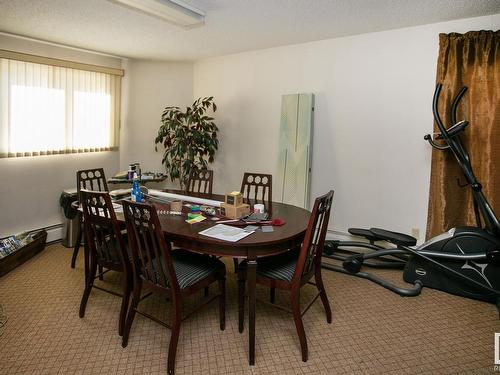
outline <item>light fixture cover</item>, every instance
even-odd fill
[[[153,16],[157,17],[174,24],[185,27],[193,27],[204,23],[205,16],[205,12],[194,7],[179,0],[110,0],[119,3]]]

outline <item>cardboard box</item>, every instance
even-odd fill
[[[240,192],[234,191],[230,193],[227,193],[225,196],[225,202],[227,205],[238,206],[242,205],[243,201],[242,195]]]
[[[247,204],[241,204],[237,206],[225,203],[222,203],[220,207],[221,215],[233,219],[238,219],[243,216],[248,215],[250,212],[250,206]]]

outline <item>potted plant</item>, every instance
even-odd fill
[[[214,156],[218,148],[218,141],[217,136],[218,128],[214,122],[214,118],[207,115],[207,111],[211,110],[215,112],[217,108],[213,101],[213,97],[206,97],[195,100],[191,107],[186,107],[186,111],[182,111],[179,107],[166,107],[163,112],[161,118],[161,125],[155,140],[155,150],[158,151],[158,144],[162,144],[165,149],[162,161],[168,174],[172,181],[178,179],[182,190],[186,185],[191,168],[207,169],[209,163],[214,162]]]

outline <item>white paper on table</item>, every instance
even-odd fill
[[[232,242],[236,242],[255,232],[253,231],[246,231],[240,228],[222,224],[217,224],[217,225],[202,231],[199,234],[226,241]]]
[[[120,204],[113,202],[112,205],[115,212],[116,213],[122,213],[123,211],[123,206]],[[104,209],[102,208],[98,208],[98,212],[99,216],[105,216],[104,213]],[[83,212],[83,208],[82,205],[79,205],[78,210],[79,212]]]

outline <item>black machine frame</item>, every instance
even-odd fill
[[[378,228],[365,229],[349,228],[351,235],[364,237],[364,241],[348,241],[332,240],[327,242],[323,257],[343,261],[342,267],[323,261],[322,267],[326,269],[368,279],[402,296],[415,296],[420,294],[422,287],[426,286],[462,296],[496,303],[500,311],[500,223],[491,206],[485,196],[472,168],[470,157],[463,144],[460,137],[468,125],[468,120],[457,121],[457,108],[468,87],[462,87],[452,102],[450,117],[452,125],[446,129],[438,110],[438,103],[443,84],[437,84],[433,99],[433,113],[439,132],[434,139],[428,133],[424,138],[434,148],[440,150],[451,150],[464,175],[468,185],[471,189],[477,227],[466,227],[456,228],[437,236],[419,246],[415,247],[417,240],[411,236]],[[362,266],[382,268],[399,268],[404,269],[403,279],[413,285],[407,288],[398,286],[376,275],[363,271]],[[351,248],[367,248],[370,252],[361,252],[349,250]],[[494,269],[486,274],[488,266]]]

